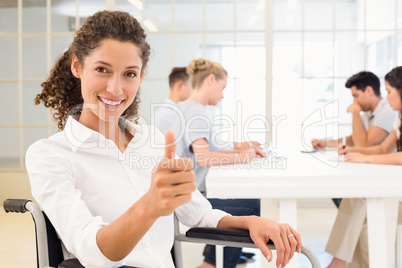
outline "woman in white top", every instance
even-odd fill
[[[366,199],[353,199],[347,198],[342,200],[327,246],[326,251],[332,254],[335,257],[328,268],[335,268],[358,267],[362,268],[369,267],[368,260],[367,229],[365,221],[366,215]],[[395,119],[393,130],[381,144],[369,147],[354,147],[346,146],[344,149],[341,143],[338,148],[338,153],[344,156],[344,161],[350,162],[401,165],[402,165],[401,123],[402,118],[401,114]],[[385,86],[388,93],[387,99],[394,111],[402,111],[402,66],[392,69],[385,77]],[[390,256],[388,261],[392,263],[392,256]],[[394,241],[388,241],[391,247]],[[396,148],[397,152],[393,153]]]
[[[73,43],[55,64],[48,79],[42,84],[43,90],[35,99],[36,104],[43,102],[46,107],[51,107],[60,132],[47,139],[36,142],[27,151],[26,164],[34,197],[51,221],[62,240],[65,258],[76,256],[85,267],[119,267],[123,265],[142,267],[173,267],[170,251],[173,243],[173,211],[183,224],[190,226],[205,226],[249,229],[252,238],[267,259],[271,259],[271,253],[265,244],[270,238],[278,249],[277,267],[284,267],[297,249],[300,253],[301,245],[300,235],[289,226],[256,217],[233,217],[222,211],[214,210],[204,197],[196,190],[195,177],[192,171],[193,164],[190,159],[174,159],[175,150],[174,135],[169,131],[165,137],[151,126],[141,126],[129,120],[137,117],[139,97],[138,90],[144,76],[150,52],[145,33],[138,21],[126,12],[101,11],[88,18],[81,28],[77,30]]]

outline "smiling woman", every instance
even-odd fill
[[[131,159],[134,152],[139,158],[152,159],[162,159],[163,149],[151,148],[149,135],[153,135],[160,144],[164,138],[150,126],[140,127],[126,119],[137,116],[138,104],[138,89],[144,77],[150,50],[144,31],[136,19],[124,12],[101,11],[91,16],[76,33],[73,43],[56,63],[47,80],[42,84],[43,90],[35,99],[37,105],[41,102],[55,111],[54,116],[61,131],[48,139],[39,141],[30,146],[27,152],[26,163],[33,195],[55,227],[66,249],[63,255],[77,258],[85,267],[113,267],[125,264],[141,267],[151,267],[153,263],[159,266],[174,267],[169,253],[172,246],[173,219],[172,212],[179,206],[192,200],[187,206],[178,211],[179,218],[191,225],[207,220],[215,225],[227,213],[213,211],[201,194],[190,197],[195,189],[190,161],[183,159],[170,159],[176,169],[179,165],[175,162],[185,163],[181,168],[173,170],[158,164],[145,167],[128,165],[126,159]],[[145,248],[141,240],[151,241],[152,253]],[[190,211],[202,211],[202,214],[191,217]],[[162,196],[160,192],[172,192]],[[113,199],[113,206],[107,204]],[[159,182],[167,179],[167,183]]]
[[[170,252],[174,240],[173,211],[181,223],[189,227],[205,227],[238,228],[249,230],[252,238],[267,259],[272,260],[272,253],[266,244],[270,238],[277,247],[277,267],[283,267],[292,257],[296,249],[301,252],[301,236],[288,225],[256,217],[233,217],[221,210],[214,209],[196,188],[193,162],[188,158],[175,158],[176,147],[174,134],[168,130],[164,136],[152,126],[139,124],[127,119],[138,116],[138,89],[144,78],[144,71],[147,66],[150,49],[144,31],[136,19],[124,12],[101,11],[88,18],[76,33],[73,43],[55,65],[35,101],[53,109],[55,118],[61,131],[47,139],[38,141],[30,146],[26,155],[26,165],[33,195],[54,226],[65,247],[64,256],[77,258],[86,267],[118,267],[125,265],[140,267],[174,267]],[[210,102],[219,100],[227,78],[219,81],[209,75],[212,89],[220,89],[220,93],[210,98]],[[150,160],[136,165],[132,159]]]
[[[144,73],[142,70],[142,61],[140,52],[136,45],[129,42],[122,42],[110,39],[107,39],[99,43],[101,44],[87,56],[82,65],[78,60],[77,56],[73,56],[71,67],[71,71],[76,78],[80,78],[82,90],[81,92],[84,103],[79,122],[96,131],[102,129],[106,129],[105,137],[109,138],[111,134],[107,131],[119,132],[118,124],[114,124],[117,129],[110,129],[113,125],[134,101],[140,85],[144,77]],[[124,135],[117,135],[115,143],[119,144],[120,141],[119,136],[124,137]],[[124,146],[125,142],[123,142],[121,150],[124,151]]]
[[[145,40],[145,33],[138,22],[130,16],[126,16],[120,21],[116,21],[109,25],[105,25],[106,20],[98,21],[95,17],[90,17],[82,27],[77,31],[73,42],[68,49],[56,63],[48,80],[42,83],[43,91],[35,99],[35,104],[39,104],[42,101],[46,106],[58,111],[53,116],[57,122],[59,130],[63,129],[69,114],[81,114],[82,106],[84,103],[83,95],[81,95],[80,71],[84,68],[84,60],[89,56],[94,62],[88,62],[86,68],[93,68],[93,71],[109,73],[110,62],[100,61],[99,57],[108,52],[100,51],[99,46],[103,45],[101,50],[113,50],[111,46],[116,46],[119,41],[125,50],[130,44],[132,53],[139,57],[140,62],[128,62],[124,68],[131,68],[131,72],[127,69],[125,76],[143,76],[143,72],[147,65],[149,59],[150,51],[149,45]],[[139,94],[134,94],[135,99],[121,115],[125,118],[137,117],[139,98]],[[132,29],[123,27],[125,23],[129,23],[133,25]],[[114,41],[105,45],[103,40],[113,39]],[[122,54],[120,57],[125,58],[127,51],[122,49]],[[92,53],[98,54],[98,60],[94,60]],[[104,14],[105,17],[112,16],[109,14]],[[68,97],[64,92],[69,92]],[[112,83],[111,79],[108,84]],[[109,54],[109,58],[113,56]]]

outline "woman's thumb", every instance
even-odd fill
[[[176,145],[175,136],[173,132],[169,130],[165,132],[165,157],[169,159],[174,159],[176,151]]]

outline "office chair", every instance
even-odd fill
[[[61,243],[54,228],[47,217],[35,203],[26,199],[8,199],[3,202],[4,211],[9,212],[24,213],[28,211],[30,212],[35,223],[36,240],[37,264],[37,268],[48,268],[52,267],[65,268],[83,268],[77,259],[64,260],[62,252]],[[248,230],[219,228],[202,228],[198,227],[189,229],[185,234],[180,233],[179,223],[176,217],[174,217],[175,239],[173,250],[174,254],[174,261],[177,268],[183,268],[182,254],[181,247],[181,242],[190,242],[225,246],[240,247],[257,248],[251,239]],[[310,261],[313,268],[321,268],[320,262],[315,253],[305,246],[302,246],[302,252]],[[271,250],[276,249],[270,240],[268,245]],[[135,268],[131,266],[122,266],[126,268]],[[218,268],[221,264],[217,263]]]

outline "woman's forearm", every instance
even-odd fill
[[[249,228],[248,223],[249,219],[254,217],[257,218],[257,216],[249,216],[245,217],[233,216],[224,216],[219,222],[217,227],[220,228],[231,228],[244,229],[248,230]]]
[[[382,154],[384,153],[380,145],[376,145],[378,146],[364,147],[351,147],[351,152],[356,152],[365,154],[370,155],[375,155]]]
[[[132,250],[152,226],[157,218],[150,214],[148,207],[144,205],[143,197],[134,204],[122,215],[110,224],[99,229],[96,238],[97,243],[99,248],[108,259],[112,261],[119,261],[125,258]]]
[[[368,155],[367,158],[368,163],[381,164],[398,165],[402,165],[402,152],[398,152],[396,153],[386,154],[372,155]]]

